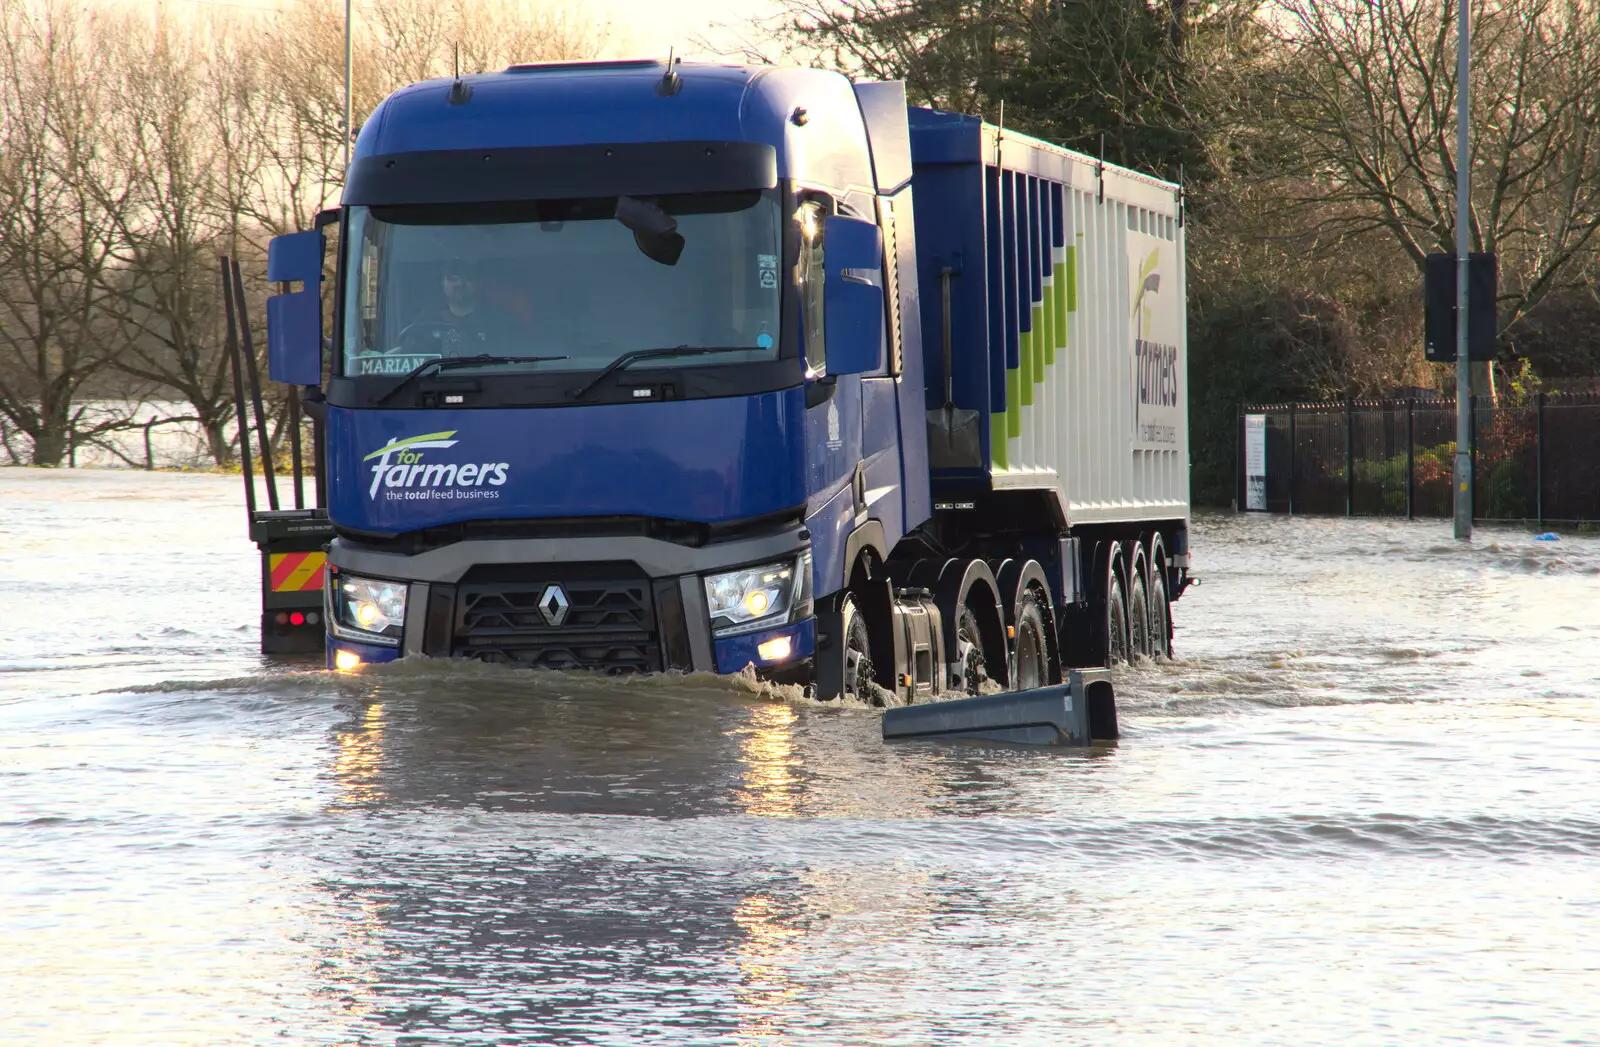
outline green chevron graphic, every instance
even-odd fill
[[[1041,298],[1030,304],[1031,331],[1018,331],[1018,366],[1006,368],[1006,410],[991,413],[991,459],[994,470],[1005,470],[1008,466],[1007,439],[1021,436],[1024,410],[1035,406],[1034,387],[1045,381],[1049,369],[1068,345],[1068,315],[1078,310],[1078,270],[1076,245],[1054,250],[1060,256],[1042,282]]]

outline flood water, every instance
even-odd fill
[[[1122,742],[1082,752],[881,742],[875,713],[788,701],[718,678],[602,680],[441,663],[401,664],[348,677],[264,660],[255,652],[258,569],[234,477],[6,469],[0,481],[0,1043],[62,1045],[407,1044],[1597,1044],[1600,1019],[1600,539],[1482,530],[1463,548],[1442,524],[1201,516],[1193,542],[1201,585],[1176,606],[1178,660],[1118,673]]]

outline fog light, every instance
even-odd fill
[[[360,656],[349,650],[340,649],[335,652],[334,660],[335,668],[341,671],[352,671],[363,665]]]
[[[780,636],[764,642],[758,646],[758,656],[764,661],[773,662],[787,660],[792,652],[792,638],[788,636]]]

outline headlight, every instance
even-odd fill
[[[810,586],[811,558],[809,550],[796,558],[707,576],[704,580],[712,629],[715,637],[731,636],[802,619],[811,613]]]
[[[399,646],[405,616],[407,589],[406,583],[372,579],[338,572],[331,574],[327,598],[328,621],[334,635],[347,639],[387,646]]]

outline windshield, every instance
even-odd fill
[[[777,193],[770,190],[645,198],[644,205],[662,221],[674,221],[683,246],[673,265],[646,254],[650,232],[636,233],[617,219],[618,197],[485,205],[352,208],[349,216],[343,374],[399,376],[432,359],[488,355],[498,357],[565,357],[554,361],[486,365],[481,371],[589,371],[601,369],[629,351],[679,347],[747,348],[749,352],[692,355],[660,360],[655,366],[692,367],[772,359],[778,354],[780,226]],[[639,202],[623,197],[625,209]]]

